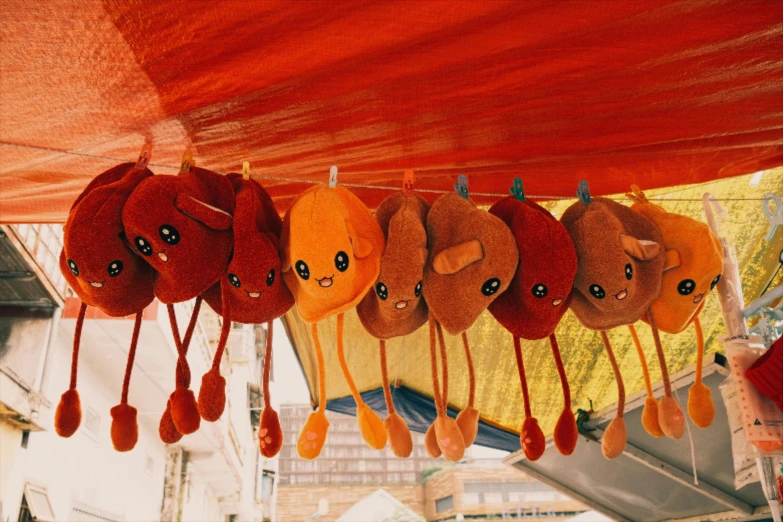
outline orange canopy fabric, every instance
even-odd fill
[[[529,194],[572,196],[579,179],[589,180],[593,194],[621,193],[633,182],[645,189],[724,178],[783,164],[783,1],[543,1],[316,2],[197,2],[149,0],[99,2],[0,0],[4,23],[0,27],[0,222],[63,222],[72,201],[91,178],[116,163],[135,159],[146,139],[153,144],[152,171],[175,173],[185,148],[191,146],[198,165],[224,172],[237,171],[248,160],[255,175],[283,178],[264,182],[282,213],[305,185],[288,179],[326,180],[330,164],[339,165],[341,182],[400,187],[403,169],[415,169],[419,188],[449,189],[459,173],[469,174],[471,193],[507,193],[512,178],[520,175]],[[373,208],[387,192],[358,188],[355,193]],[[498,197],[474,197],[481,204]]]

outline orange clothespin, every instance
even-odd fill
[[[625,195],[630,199],[643,203],[647,203],[648,201],[645,195],[638,185],[632,184],[631,187],[631,193]]]
[[[150,143],[145,143],[141,150],[136,164],[134,169],[141,170],[145,170],[149,162],[150,156],[151,158],[152,144]]]
[[[403,194],[407,196],[412,195],[414,190],[415,180],[415,175],[413,170],[405,170],[403,176]]]
[[[180,174],[188,173],[191,169],[194,164],[192,151],[188,147],[184,152],[182,158],[180,170]]]
[[[244,180],[250,180],[250,165],[248,161],[244,161],[242,165],[242,169],[241,173]]]

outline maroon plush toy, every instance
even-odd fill
[[[573,243],[564,226],[545,209],[529,200],[521,201],[510,195],[491,207],[489,212],[500,218],[510,228],[516,240],[520,258],[516,273],[508,289],[489,305],[489,311],[513,336],[525,407],[525,418],[520,435],[521,445],[528,459],[537,460],[545,451],[545,439],[536,419],[531,413],[530,403],[524,369],[520,338],[532,340],[548,337],[560,378],[564,397],[564,408],[555,428],[554,439],[557,448],[563,455],[569,455],[574,451],[578,436],[578,432],[570,401],[570,391],[554,331],[570,304],[572,287],[577,268],[577,258]]]
[[[112,421],[111,435],[114,446],[118,451],[128,451],[134,447],[138,439],[137,410],[127,403],[129,383],[143,311],[153,300],[153,270],[133,252],[126,240],[121,218],[123,208],[131,194],[144,180],[151,179],[154,174],[145,168],[137,169],[132,162],[115,167],[97,176],[76,200],[70,211],[65,225],[63,250],[60,256],[60,268],[68,283],[82,301],[75,329],[70,388],[62,396],[55,415],[55,429],[60,436],[69,437],[78,429],[81,418],[81,404],[76,386],[80,337],[87,306],[94,306],[113,318],[136,314],[135,323],[124,380],[121,403],[111,410]]]

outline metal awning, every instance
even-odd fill
[[[700,429],[691,425],[698,475],[698,485],[694,484],[691,461],[691,449],[687,434],[681,440],[655,439],[644,431],[640,420],[646,394],[642,391],[628,397],[625,416],[628,436],[628,442],[622,455],[614,460],[606,460],[601,451],[600,440],[604,430],[615,415],[616,404],[592,415],[572,456],[564,457],[555,449],[551,435],[547,440],[547,450],[537,462],[528,461],[521,450],[510,455],[503,461],[614,520],[655,522],[662,521],[711,520],[761,520],[770,518],[770,511],[760,484],[756,481],[735,492],[731,437],[727,415],[718,387],[730,373],[724,356],[717,354],[705,355],[704,383],[711,388],[716,407],[716,416],[710,429]],[[693,383],[695,364],[671,376],[683,404],[687,401],[687,389]],[[661,382],[655,386],[656,395],[661,395]]]

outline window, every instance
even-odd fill
[[[452,495],[436,500],[436,512],[441,513],[450,510],[454,508],[453,496]]]
[[[262,497],[263,501],[267,503],[271,500],[274,482],[274,477],[268,474],[264,474],[262,478]]]
[[[30,431],[25,429],[22,433],[21,446],[23,449],[27,449],[29,441]]]
[[[18,522],[30,522],[39,521],[43,522],[56,520],[48,496],[46,489],[29,484],[25,484],[22,501],[18,518]]]
[[[84,421],[83,425],[85,431],[92,439],[97,441],[100,431],[101,417],[95,410],[88,406],[84,407]]]

